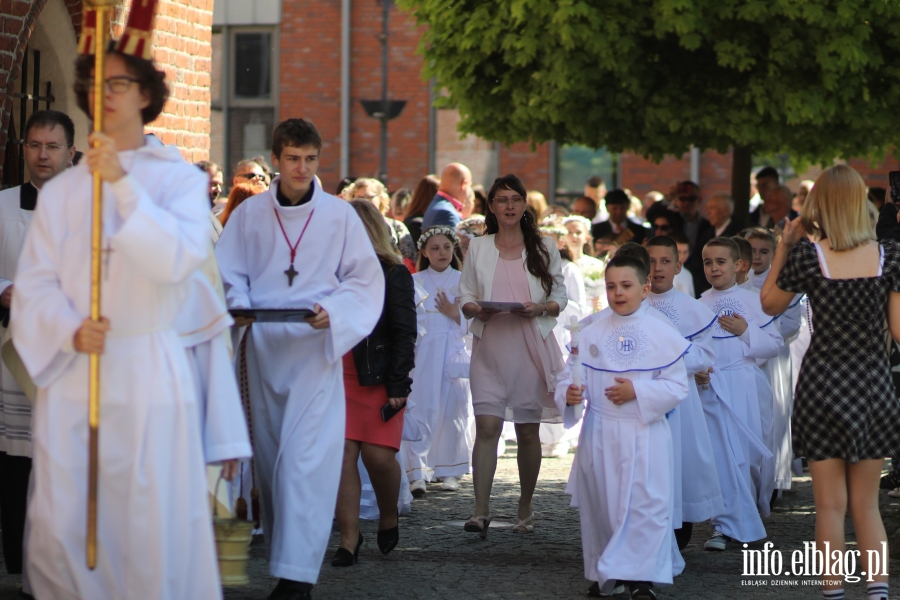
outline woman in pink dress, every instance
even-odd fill
[[[518,440],[518,462],[521,492],[514,532],[534,532],[532,500],[541,464],[540,422],[561,422],[553,401],[553,387],[556,374],[562,369],[562,355],[552,332],[558,315],[567,303],[559,253],[552,239],[542,237],[532,214],[526,210],[526,190],[517,177],[509,174],[496,180],[488,194],[488,213],[486,217],[486,235],[471,241],[460,282],[460,301],[474,337],[470,381],[476,425],[476,438],[473,453],[475,512],[464,528],[485,537],[491,520],[489,507],[491,490],[497,462],[497,446],[504,421],[514,421]],[[481,302],[519,303],[521,307],[508,312],[482,307]]]

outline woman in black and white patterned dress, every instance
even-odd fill
[[[813,311],[811,343],[802,363],[795,397],[792,427],[794,455],[808,457],[816,507],[816,541],[820,549],[826,541],[833,548],[844,549],[844,518],[848,505],[862,556],[869,550],[881,553],[886,537],[878,506],[879,479],[884,458],[900,450],[900,405],[892,384],[888,352],[883,329],[886,316],[894,339],[900,339],[900,245],[892,241],[877,242],[866,208],[866,187],[859,173],[845,165],[837,165],[822,172],[805,204],[800,218],[786,225],[761,296],[764,311],[773,316],[784,311],[796,293],[806,293]],[[887,577],[885,572],[869,584],[870,599],[887,598]],[[844,599],[841,578],[826,581],[823,592],[826,598]],[[806,236],[807,231],[818,241],[812,244]]]

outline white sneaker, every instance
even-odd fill
[[[426,492],[426,482],[421,479],[413,482],[410,486],[410,490],[411,494],[415,497],[422,497]]]
[[[554,458],[563,458],[567,456],[569,449],[569,443],[564,441],[559,441],[555,446],[551,452],[550,456]]]
[[[449,476],[442,479],[442,484],[441,489],[447,491],[457,491],[459,488],[457,477]]]
[[[541,449],[542,447],[542,458],[550,458],[555,447],[551,444],[542,444]]]
[[[709,540],[705,543],[704,548],[707,550],[713,550],[720,551],[725,550],[727,539],[725,535],[716,529]]]
[[[501,456],[505,453],[506,449],[506,441],[501,437],[498,442],[497,453],[497,457]]]

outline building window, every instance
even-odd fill
[[[271,137],[277,114],[278,81],[277,32],[274,26],[245,26],[228,25],[214,27],[212,39],[212,51],[211,159],[221,164],[226,171],[226,188],[230,187],[234,164],[244,159],[261,156],[270,161]]]
[[[234,52],[233,87],[235,99],[253,99],[262,100],[271,98],[272,33],[268,32],[234,32]]]
[[[559,147],[557,158],[557,197],[570,200],[582,195],[585,184],[589,177],[596,175],[602,176],[608,190],[615,189],[617,185],[617,154],[609,152],[605,149],[596,150],[583,146],[563,145]]]

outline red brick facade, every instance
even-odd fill
[[[619,165],[618,182],[620,187],[627,188],[636,196],[641,197],[651,191],[658,191],[665,194],[675,182],[691,179],[691,165],[689,153],[679,158],[668,156],[661,163],[657,164],[630,153],[625,153],[621,158]],[[703,152],[700,157],[700,184],[704,196],[719,192],[731,193],[731,153],[724,155],[714,152]]]
[[[154,39],[155,58],[166,71],[172,94],[163,114],[149,129],[158,135],[165,143],[178,145],[187,160],[194,161],[208,158],[209,140],[209,78],[211,54],[210,44],[213,0],[161,0]],[[35,24],[48,0],[0,0],[0,151],[5,153],[8,131],[9,116],[13,105],[12,95],[21,72],[22,57]],[[81,31],[82,0],[63,0],[76,35]],[[118,31],[125,15],[120,15]],[[0,155],[0,170],[3,163]]]
[[[315,124],[323,138],[323,149],[319,175],[326,189],[333,189],[340,177],[340,64],[341,16],[340,3],[330,0],[309,0],[305,2],[282,2],[279,120],[292,117],[307,118]],[[390,13],[388,98],[407,100],[403,113],[388,124],[388,155],[387,170],[392,188],[414,185],[428,170],[428,148],[430,108],[428,83],[422,80],[420,58],[415,53],[420,34],[405,14],[393,8]],[[350,154],[349,173],[355,176],[373,176],[378,173],[380,161],[380,122],[366,115],[360,100],[381,98],[381,44],[382,16],[380,3],[368,0],[352,2],[351,37],[351,69]]]
[[[177,146],[187,161],[194,162],[209,159],[210,109],[211,35],[213,0],[160,0],[154,31],[154,59],[165,72],[171,95],[160,117],[146,129],[158,136],[164,144]]]

